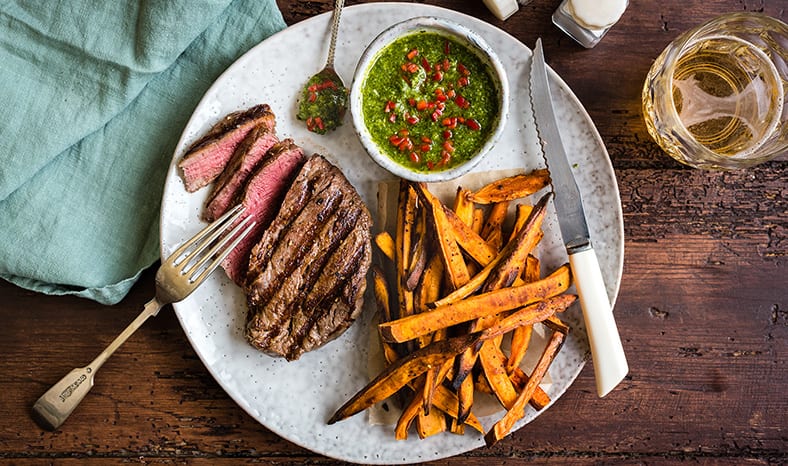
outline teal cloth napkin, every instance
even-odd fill
[[[51,294],[74,294],[106,304],[118,303],[128,292],[140,273],[159,258],[159,211],[165,175],[180,134],[202,95],[225,68],[251,47],[286,26],[274,0],[76,0],[43,2],[19,0],[0,2],[0,106],[3,114],[0,126],[0,277],[25,288]]]

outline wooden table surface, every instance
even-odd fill
[[[550,17],[560,1],[534,0],[505,22],[497,21],[478,0],[420,2],[452,8],[492,23],[530,46],[542,36],[549,64],[564,78],[591,115],[609,151],[619,185],[624,215],[626,252],[622,284],[615,311],[632,370],[620,387],[602,400],[597,398],[590,363],[569,390],[546,413],[492,448],[481,448],[437,464],[513,464],[529,461],[546,464],[622,463],[771,464],[788,463],[788,277],[787,156],[746,171],[719,173],[686,168],[666,156],[647,135],[640,109],[641,86],[652,61],[677,34],[720,13],[758,10],[786,21],[787,0],[635,0],[623,17],[595,49],[585,50],[551,25]],[[90,395],[60,431],[44,432],[32,420],[28,412],[35,399],[72,367],[89,362],[137,315],[153,291],[153,272],[147,271],[127,298],[110,308],[79,298],[47,297],[0,282],[0,376],[6,385],[0,403],[0,460],[16,463],[103,464],[110,462],[233,464],[250,462],[332,464],[331,460],[301,448],[268,431],[239,408],[212,379],[188,343],[173,313],[164,311],[135,334],[103,368]],[[330,9],[330,0],[278,0],[288,25]]]

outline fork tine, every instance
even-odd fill
[[[167,263],[172,266],[180,264],[179,271],[188,263],[188,258],[204,249],[219,237],[223,233],[227,226],[232,224],[243,212],[243,206],[240,204],[229,210],[219,218],[207,226],[173,252],[165,261]],[[200,245],[180,262],[178,260],[193,246],[200,241]]]
[[[257,222],[252,222],[247,225],[246,224],[252,217],[250,216],[245,218],[237,225],[196,264],[183,274],[188,274],[190,282],[196,285],[201,283],[230,253],[240,242],[255,226]],[[195,277],[194,273],[200,270],[207,261],[214,257],[216,256],[214,260],[201,271],[199,275]],[[237,233],[246,225],[246,228],[239,234]]]

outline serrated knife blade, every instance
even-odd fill
[[[594,368],[598,396],[603,397],[619,384],[628,372],[628,366],[595,252],[592,245],[580,193],[562,141],[551,96],[541,39],[537,39],[532,58],[529,87],[533,114],[546,163],[550,172],[554,205],[558,218],[560,230],[566,247],[587,330]]]

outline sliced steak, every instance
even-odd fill
[[[301,148],[289,142],[284,142],[274,146],[254,173],[249,177],[241,197],[236,202],[242,202],[245,208],[245,216],[253,216],[256,224],[252,231],[231,252],[222,264],[225,271],[234,282],[243,287],[249,260],[250,252],[263,233],[277,214],[286,192],[306,160]]]
[[[245,286],[248,308],[246,335],[252,345],[271,354],[293,360],[337,337],[354,322],[361,309],[366,282],[366,274],[371,263],[370,214],[357,192],[340,171],[321,156],[315,155],[306,162],[287,193],[278,214],[252,251]]]
[[[242,192],[249,177],[262,161],[267,153],[278,141],[274,128],[265,121],[251,130],[234,152],[231,159],[215,182],[206,203],[203,216],[206,221],[212,222],[223,214],[239,196],[239,192]],[[291,139],[288,144],[293,145]]]
[[[268,105],[261,104],[242,111],[232,112],[217,123],[202,137],[189,147],[178,165],[182,171],[182,178],[188,192],[194,192],[215,180],[222,172],[230,160],[235,150],[253,128],[261,124],[267,124],[273,132],[275,125],[275,116]]]

